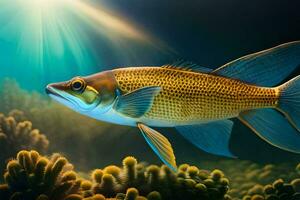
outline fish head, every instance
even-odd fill
[[[97,108],[100,113],[108,110],[113,104],[116,99],[117,95],[117,89],[116,82],[113,75],[111,71],[106,71],[93,75],[85,77],[75,77],[68,81],[56,83],[49,84],[46,88],[46,92],[51,98],[60,103],[78,112],[85,114]]]

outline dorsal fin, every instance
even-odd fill
[[[300,66],[300,41],[296,41],[294,42],[286,43],[269,49],[245,56],[233,61],[228,63],[217,69],[212,72],[212,74],[240,80],[244,82],[267,87],[276,86],[289,76],[296,68]]]
[[[205,73],[209,73],[213,71],[214,70],[209,68],[203,67],[202,67],[190,61],[186,61],[186,60],[181,59],[169,64],[164,65],[161,67],[165,68],[176,69],[178,70],[191,71]]]

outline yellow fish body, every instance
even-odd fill
[[[77,77],[65,82],[47,85],[46,91],[52,98],[78,112],[96,119],[118,124],[138,127],[149,145],[165,164],[176,171],[176,162],[172,147],[168,139],[158,132],[150,127],[175,127],[178,132],[197,147],[209,153],[226,156],[232,156],[228,146],[233,123],[230,118],[237,118],[267,142],[282,149],[300,154],[300,75],[282,85],[282,83],[300,64],[300,41],[288,43],[263,51],[245,56],[229,63],[215,70],[204,68],[188,62],[179,62],[159,67],[137,67],[121,68],[103,72],[85,77]]]
[[[275,88],[260,87],[244,83],[238,80],[231,79],[224,77],[181,69],[173,68],[169,66],[163,67],[147,67],[125,68],[118,69],[113,71],[116,80],[119,88],[122,92],[126,94],[145,87],[152,86],[158,86],[162,89],[155,97],[151,108],[143,117],[149,120],[158,120],[166,123],[161,123],[162,126],[172,125],[174,126],[192,124],[236,117],[243,111],[254,109],[270,107],[276,107],[279,97],[279,90]]]

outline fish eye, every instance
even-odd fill
[[[84,80],[80,79],[76,79],[71,82],[71,87],[73,91],[82,92],[85,88],[85,84]]]

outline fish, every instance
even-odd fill
[[[188,61],[179,61],[161,66],[149,66],[123,67],[105,71],[83,77],[78,76],[64,82],[52,83],[46,86],[46,91],[49,96],[58,102],[82,114],[98,120],[121,125],[137,127],[151,148],[166,165],[176,172],[177,166],[173,148],[169,140],[162,134],[154,129],[158,127],[166,127],[175,128],[177,132],[194,145],[205,152],[221,156],[234,157],[229,148],[231,134],[234,123],[232,119],[236,118],[249,128],[262,139],[274,146],[290,152],[300,153],[300,75],[285,81],[300,65],[300,41],[294,41],[255,53],[247,55],[232,61],[216,69],[207,68]]]

